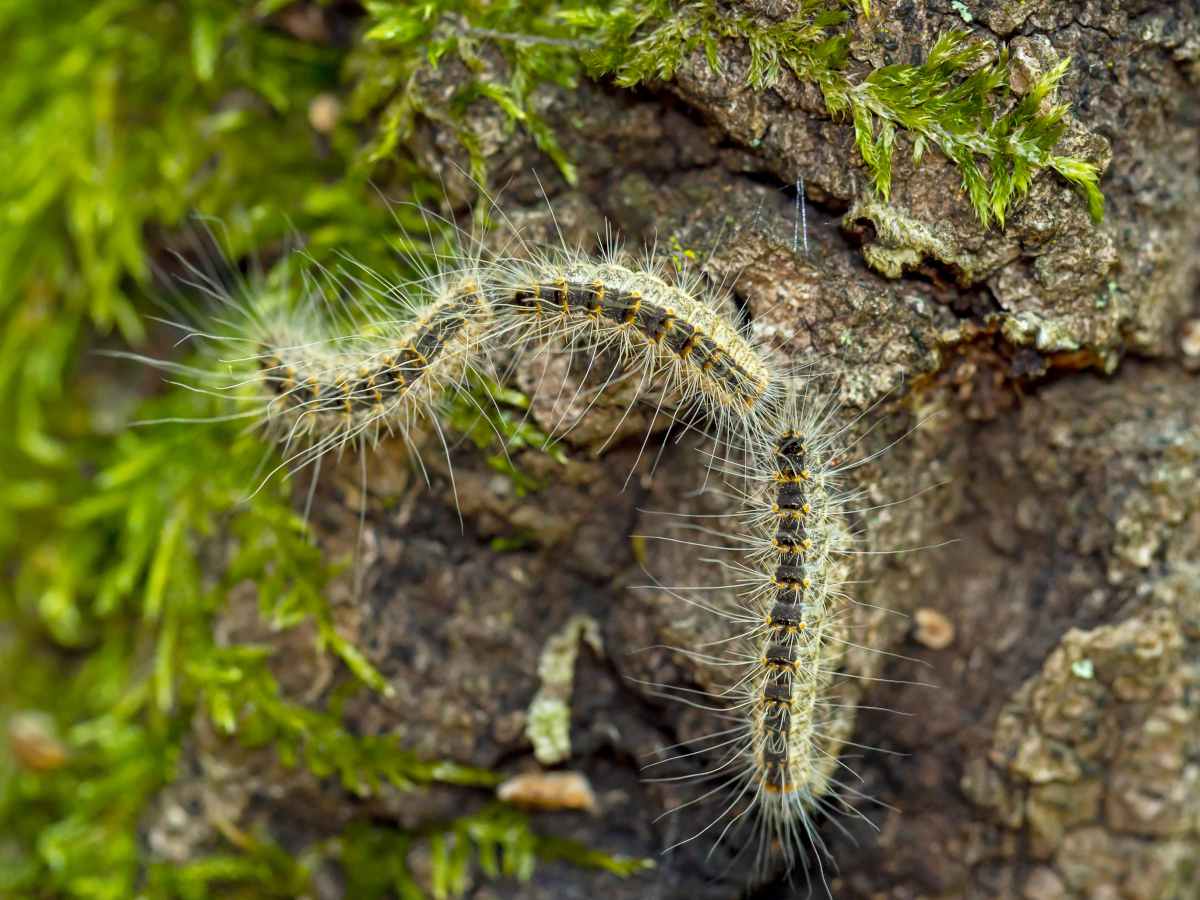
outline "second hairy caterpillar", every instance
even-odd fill
[[[732,674],[720,686],[701,693],[709,699],[701,702],[693,689],[664,687],[666,695],[713,712],[728,725],[698,740],[697,749],[654,762],[654,766],[720,751],[702,773],[665,779],[716,782],[684,807],[709,798],[720,802],[719,812],[699,831],[679,843],[714,833],[714,846],[737,834],[730,844],[739,854],[752,853],[755,870],[767,871],[777,859],[793,874],[802,869],[829,891],[825,868],[828,857],[817,823],[827,813],[859,814],[849,800],[862,796],[839,776],[839,768],[853,774],[839,756],[853,729],[862,682],[874,676],[877,653],[850,640],[852,631],[862,626],[859,607],[844,590],[850,579],[849,555],[859,552],[846,517],[862,494],[842,487],[842,473],[858,463],[848,464],[834,401],[812,387],[791,383],[779,417],[756,445],[736,449],[721,464],[741,505],[730,526],[687,526],[722,540],[719,549],[735,552],[737,561],[721,563],[734,576],[722,589],[737,594],[730,602],[691,598],[680,591],[712,592],[713,586],[672,590],[674,596],[711,615],[731,621],[734,635],[706,646],[723,648],[715,655],[680,646],[677,651]]]

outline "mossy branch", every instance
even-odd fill
[[[894,154],[900,132],[911,135],[914,159],[918,163],[930,145],[938,147],[962,172],[963,187],[982,225],[1003,224],[1014,205],[1027,193],[1038,170],[1052,168],[1081,191],[1096,222],[1103,217],[1103,199],[1098,186],[1099,170],[1094,163],[1053,153],[1065,130],[1066,103],[1046,107],[1045,100],[1069,69],[1068,58],[1040,77],[1018,101],[1009,96],[1007,51],[989,63],[990,46],[957,31],[940,35],[923,63],[887,65],[856,78],[848,69],[849,3],[832,0],[805,0],[786,20],[765,22],[744,14],[730,14],[714,0],[702,0],[678,6],[664,0],[619,3],[606,10],[567,11],[562,14],[580,36],[588,36],[596,45],[582,54],[591,74],[611,74],[620,85],[631,86],[650,79],[670,80],[683,61],[701,51],[714,72],[720,69],[722,41],[743,42],[749,52],[748,84],[757,91],[777,85],[786,72],[820,87],[829,114],[852,122],[859,152],[881,196],[890,195]]]

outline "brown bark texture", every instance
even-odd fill
[[[855,559],[856,642],[861,644],[861,711],[843,759],[854,772],[856,816],[817,819],[833,898],[1179,898],[1200,896],[1200,128],[1200,17],[1194,3],[1019,0],[1001,3],[876,2],[873,32],[859,36],[851,54],[865,68],[918,58],[940,32],[965,24],[1009,48],[1014,66],[1038,71],[1067,54],[1075,60],[1057,92],[1073,106],[1064,151],[1104,161],[1107,217],[1097,226],[1068,184],[1044,172],[1002,230],[979,226],[952,165],[933,151],[915,168],[901,135],[890,201],[874,195],[846,123],[830,120],[814,88],[788,78],[765,92],[747,87],[745,46],[724,42],[717,72],[698,53],[668,82],[631,92],[597,82],[542,90],[541,105],[580,172],[571,188],[490,105],[472,107],[502,209],[531,236],[555,237],[541,183],[566,240],[589,242],[610,223],[632,244],[673,238],[698,253],[708,277],[730,285],[758,335],[834,374],[844,422],[863,415],[862,455],[895,444],[852,474],[875,508],[854,522],[871,550],[904,550]],[[570,691],[569,768],[586,776],[596,794],[596,812],[541,812],[537,827],[615,853],[656,857],[657,867],[625,880],[560,863],[542,865],[528,884],[480,879],[469,897],[713,898],[805,896],[806,874],[751,873],[732,845],[710,852],[712,832],[662,857],[658,851],[709,823],[722,806],[704,802],[658,818],[704,791],[693,783],[643,781],[639,768],[663,748],[725,727],[709,713],[661,697],[648,683],[707,689],[722,683],[719,668],[670,650],[727,638],[731,627],[653,585],[720,584],[729,577],[699,561],[710,552],[666,541],[680,521],[654,512],[714,513],[730,507],[705,484],[704,442],[692,435],[664,442],[641,405],[619,426],[621,438],[598,451],[629,405],[619,387],[603,394],[565,439],[566,465],[530,450],[513,461],[547,486],[522,495],[470,443],[426,452],[427,485],[398,443],[371,454],[365,498],[355,458],[322,480],[315,520],[329,554],[350,554],[359,538],[359,505],[367,504],[358,573],[334,585],[338,623],[394,685],[395,697],[360,696],[345,713],[352,731],[399,735],[417,753],[515,774],[540,770],[525,731],[547,647],[583,631]],[[361,818],[415,827],[483,804],[487,793],[446,786],[361,800],[218,737],[197,720],[187,776],[167,792],[147,830],[157,852],[182,858],[207,839],[201,806],[298,849]],[[283,643],[275,670],[293,698],[318,700],[335,685],[335,671],[301,633],[260,634],[252,598],[222,620],[230,637]],[[544,429],[581,412],[568,359],[515,373]],[[452,197],[469,198],[454,135],[431,122],[419,138],[423,164],[441,173]],[[805,181],[808,252],[796,244],[795,181]],[[343,896],[337,876],[320,881],[328,897]],[[491,540],[517,536],[522,546],[496,551]],[[435,75],[454,83],[453,64]]]

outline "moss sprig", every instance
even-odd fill
[[[16,538],[11,527],[32,511],[68,501],[78,444],[118,415],[89,410],[64,389],[88,341],[113,333],[132,345],[144,339],[143,313],[151,303],[152,277],[164,233],[198,212],[226,222],[235,257],[270,246],[295,229],[305,231],[313,253],[352,244],[359,259],[379,259],[390,216],[382,203],[363,202],[367,179],[349,164],[357,149],[356,132],[343,122],[316,149],[307,107],[316,97],[338,89],[342,53],[331,46],[296,39],[275,24],[271,4],[218,0],[65,0],[53,4],[19,0],[0,6],[0,44],[7,50],[8,74],[0,100],[0,167],[4,172],[0,200],[0,395],[11,400],[0,406],[0,554]]]
[[[148,870],[146,897],[203,900],[214,896],[238,898],[288,898],[310,895],[315,891],[314,877],[321,867],[335,864],[345,879],[347,896],[360,900],[453,900],[465,896],[478,877],[528,882],[539,864],[560,860],[585,868],[599,869],[624,878],[653,867],[651,860],[607,854],[566,839],[546,836],[534,828],[526,814],[501,804],[490,804],[476,812],[414,832],[360,821],[335,838],[316,842],[297,854],[289,853],[264,835],[248,833],[224,821],[217,826],[230,848],[177,865],[156,864]],[[409,863],[410,854],[419,849],[429,854],[428,872],[419,877]]]
[[[542,483],[516,466],[512,455],[526,449],[545,453],[558,464],[565,465],[568,460],[564,451],[550,436],[531,421],[528,413],[530,401],[528,396],[478,373],[472,373],[463,391],[456,391],[447,404],[446,423],[452,429],[468,438],[479,450],[491,450],[486,459],[488,466],[508,478],[518,496],[541,489]]]
[[[403,833],[367,826],[352,830],[347,847],[355,850],[341,857],[351,897],[376,898],[395,895],[410,900],[423,900],[430,895],[436,900],[450,900],[464,896],[472,882],[472,873],[476,869],[489,879],[507,878],[522,882],[530,880],[539,862],[561,860],[580,867],[599,869],[620,877],[628,877],[655,866],[652,860],[614,855],[586,847],[578,842],[539,833],[525,814],[498,802],[445,824],[433,826],[419,833]],[[406,864],[406,857],[415,844],[427,844],[430,853],[429,892],[424,891]],[[378,865],[380,859],[389,860],[385,865]]]
[[[753,16],[724,8],[715,0],[702,0],[681,4],[666,0],[638,0],[594,7],[562,11],[561,16],[589,46],[580,55],[593,76],[612,75],[620,86],[631,87],[650,79],[671,80],[681,63],[699,49],[714,72],[720,69],[720,43],[725,40],[745,41],[750,53],[748,81],[757,91],[774,85],[786,68],[804,79],[814,79],[843,65],[848,47],[848,34],[841,28],[849,21],[852,4],[835,0],[802,0],[792,15],[781,21],[764,22]]]
[[[480,184],[488,183],[480,136],[473,131],[466,112],[477,99],[493,104],[502,111],[509,128],[522,127],[571,184],[576,180],[575,169],[552,130],[535,108],[533,93],[540,84],[552,83],[571,88],[578,74],[577,46],[559,20],[564,4],[550,0],[500,0],[433,0],[414,4],[403,0],[377,0],[366,4],[368,18],[363,45],[350,59],[349,70],[356,86],[351,106],[356,117],[377,119],[376,133],[365,158],[372,163],[392,157],[398,148],[411,138],[419,115],[450,127],[467,153],[471,175]],[[462,64],[469,77],[446,95],[427,89],[427,73],[452,58]],[[484,51],[492,47],[500,56],[499,64]]]
[[[1049,167],[1082,191],[1094,221],[1103,217],[1103,198],[1098,187],[1099,170],[1094,163],[1053,153],[1064,133],[1068,105],[1062,102],[1044,109],[1044,102],[1068,70],[1071,60],[1066,57],[1036,80],[1022,98],[1012,101],[1007,80],[1008,56],[1004,49],[993,62],[983,62],[991,52],[989,45],[971,41],[965,32],[950,32],[939,36],[923,64],[893,65],[874,70],[857,83],[834,84],[824,92],[829,112],[849,116],[853,122],[857,146],[873,176],[876,188],[885,199],[890,194],[893,153],[898,129],[913,135],[913,159],[918,163],[929,145],[935,145],[961,170],[964,188],[981,223],[1003,225],[1012,206],[1027,193],[1038,170]]]
[[[286,700],[270,672],[265,649],[248,645],[216,646],[212,623],[236,585],[255,584],[277,626],[286,628],[312,618],[318,637],[362,683],[379,688],[384,680],[354,646],[336,633],[320,589],[330,574],[291,507],[290,494],[277,480],[262,487],[252,503],[242,503],[263,459],[263,447],[234,422],[201,427],[189,421],[221,411],[204,396],[179,388],[141,409],[146,418],[190,420],[127,430],[90,446],[91,464],[60,490],[70,502],[28,509],[23,523],[29,555],[0,589],[5,639],[0,645],[0,722],[7,724],[23,709],[48,712],[62,738],[62,754],[22,757],[0,751],[0,894],[101,898],[131,896],[145,866],[137,831],[148,802],[171,779],[194,709],[205,709],[220,729],[258,746],[270,741],[286,760],[339,780],[347,789],[369,793],[385,782],[401,788],[432,781],[477,785],[494,784],[495,775],[436,761],[418,760],[385,738],[358,737],[345,730],[335,710],[311,709]]]
[[[188,674],[200,688],[202,702],[218,729],[250,747],[270,747],[287,767],[302,766],[321,778],[336,777],[345,789],[361,796],[374,795],[384,783],[403,790],[434,782],[474,786],[494,786],[500,779],[495,773],[446,762],[423,760],[402,748],[395,739],[383,736],[358,736],[349,732],[334,711],[311,708],[286,700],[268,666],[269,648],[250,645],[212,648],[204,655],[193,654],[188,664]]]

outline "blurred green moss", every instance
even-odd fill
[[[306,251],[320,262],[349,247],[357,260],[383,272],[395,267],[392,236],[404,229],[422,235],[425,224],[410,207],[389,205],[374,190],[356,126],[345,116],[313,128],[313,104],[338,96],[349,49],[332,41],[299,39],[286,28],[277,3],[18,0],[0,7],[0,40],[11,66],[0,101],[3,128],[0,251],[0,502],[0,723],[44,722],[54,753],[32,746],[27,731],[12,731],[0,752],[0,895],[38,897],[294,896],[302,892],[316,860],[351,858],[372,839],[366,826],[295,861],[266,838],[225,829],[226,851],[177,867],[150,865],[137,831],[152,798],[175,777],[182,743],[198,710],[220,731],[360,793],[433,782],[490,787],[498,776],[443,762],[417,759],[386,737],[356,737],[342,727],[337,710],[303,707],[282,696],[264,647],[215,644],[212,621],[236,586],[255,586],[263,618],[278,629],[312,621],[320,648],[335,655],[362,689],[388,690],[385,680],[335,628],[322,592],[331,570],[312,544],[282,482],[269,481],[247,502],[269,451],[237,422],[130,427],[133,419],[220,419],[228,406],[186,389],[156,389],[146,370],[94,355],[95,347],[137,346],[146,339],[145,315],[164,301],[153,271],[172,264],[160,252],[200,214],[220,221],[223,250],[233,261],[303,235]],[[393,167],[412,198],[435,196],[436,188],[397,161]],[[531,834],[526,819],[512,811],[496,837]],[[400,841],[424,839],[381,828]]]

